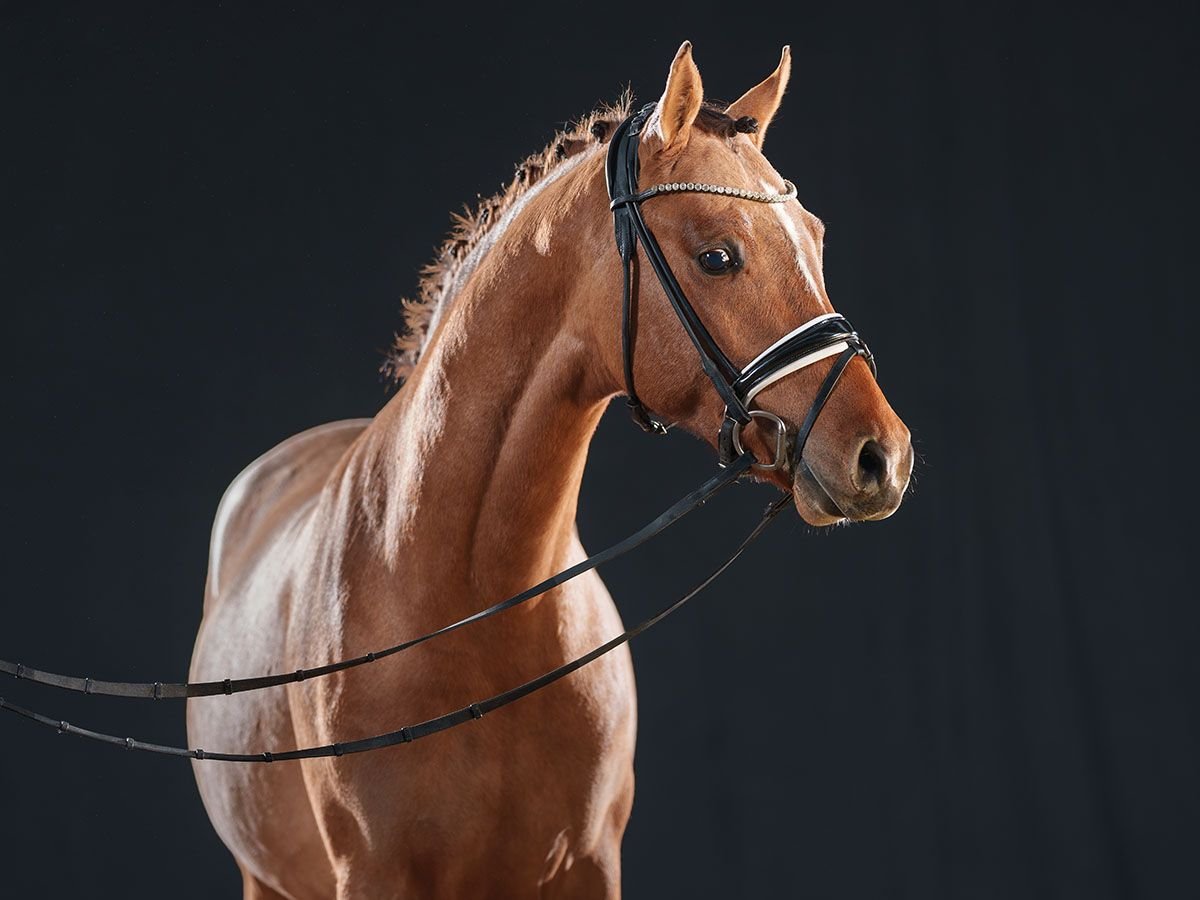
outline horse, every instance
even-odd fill
[[[627,392],[622,353],[622,281],[605,178],[606,147],[629,111],[629,98],[593,112],[520,164],[510,185],[458,221],[411,302],[385,369],[403,385],[373,419],[332,422],[291,437],[255,461],[231,483],[215,514],[203,611],[190,671],[192,680],[222,678],[231,671],[283,671],[358,654],[381,638],[426,633],[585,558],[575,525],[576,505],[590,439],[610,400]],[[619,898],[621,840],[633,803],[636,696],[631,657],[624,646],[537,694],[489,715],[484,721],[395,751],[258,766],[192,763],[206,813],[242,872],[246,900],[386,897]],[[372,734],[394,713],[412,722],[454,709],[558,666],[622,630],[619,614],[601,579],[592,571],[522,606],[372,666],[267,691],[189,702],[187,724],[191,746],[307,746]],[[822,273],[822,223],[797,202],[746,203],[735,193],[679,193],[647,205],[645,217],[708,330],[739,366],[791,327],[832,312]],[[788,495],[802,519],[815,526],[885,518],[898,509],[913,465],[909,431],[888,404],[863,358],[850,360],[798,460],[753,472]],[[673,58],[665,89],[637,139],[646,183],[711,183],[772,192],[783,182],[761,149],[791,74],[788,47],[771,75],[729,105],[707,100],[689,42]],[[724,411],[660,285],[638,266],[629,377],[636,377],[638,400],[663,420],[715,445]],[[755,400],[790,427],[804,418],[829,362],[820,362],[769,385]],[[757,459],[771,459],[777,435],[755,418],[740,437]]]

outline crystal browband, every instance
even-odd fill
[[[687,192],[706,193],[766,203],[783,203],[797,198],[797,189],[793,183],[784,179],[784,193],[765,192],[705,183],[687,182],[673,182],[654,185],[636,194],[617,197],[609,204],[611,209],[632,201],[639,202],[654,196],[663,194]]]

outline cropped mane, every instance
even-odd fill
[[[381,368],[384,379],[395,386],[401,384],[413,371],[427,342],[441,306],[449,302],[464,261],[514,203],[565,160],[580,153],[590,145],[607,142],[616,128],[629,114],[634,99],[627,90],[616,103],[603,105],[557,134],[543,150],[528,157],[517,165],[513,179],[497,193],[479,201],[476,207],[464,206],[463,213],[451,213],[452,227],[433,261],[422,268],[416,298],[402,300],[403,313],[402,328],[395,336]],[[748,117],[735,121],[725,114],[727,104],[705,100],[696,123],[703,131],[727,137],[756,130],[758,124]]]

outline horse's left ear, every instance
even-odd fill
[[[757,131],[748,136],[761,149],[768,126],[778,109],[789,80],[791,67],[790,47],[784,45],[778,67],[769,77],[748,91],[740,98],[728,107],[727,114],[735,120],[747,116],[754,118],[757,122]]]

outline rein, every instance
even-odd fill
[[[513,596],[441,628],[381,650],[292,673],[204,682],[120,682],[57,674],[0,659],[0,672],[22,680],[86,694],[160,700],[228,695],[305,681],[372,663],[513,608],[637,548],[706,503],[713,496],[754,469],[774,470],[802,460],[804,447],[822,409],[853,357],[862,355],[875,375],[875,362],[865,343],[841,315],[829,314],[813,318],[781,338],[740,369],[732,363],[706,328],[676,279],[659,244],[641,214],[641,204],[650,198],[684,192],[714,194],[757,202],[782,203],[797,197],[791,181],[780,194],[700,183],[669,183],[638,190],[638,148],[642,129],[656,105],[651,103],[626,119],[612,137],[605,166],[617,248],[623,265],[622,344],[627,401],[634,419],[644,430],[665,435],[668,427],[649,413],[634,389],[633,354],[634,261],[640,243],[672,307],[698,353],[701,366],[726,405],[718,440],[721,470],[640,529],[615,544]],[[0,699],[0,708],[57,731],[137,751],[202,760],[256,763],[343,756],[407,743],[470,722],[546,687],[631,640],[675,612],[719,577],[792,500],[786,495],[769,506],[758,523],[720,565],[686,594],[650,617],[585,654],[520,685],[432,719],[370,737],[301,749],[253,752],[217,752],[145,742],[83,728]],[[787,423],[773,412],[749,407],[755,396],[772,383],[830,356],[837,357],[817,391],[804,421],[789,440]],[[770,422],[777,429],[773,461],[762,464],[741,446],[741,429],[754,418]]]
[[[349,755],[408,743],[481,718],[484,714],[508,705],[553,683],[588,664],[654,626],[684,605],[724,572],[791,501],[786,495],[767,508],[761,520],[726,559],[703,580],[676,601],[638,624],[581,656],[521,685],[441,716],[372,737],[300,749],[251,753],[216,752],[151,743],[90,730],[48,717],[0,698],[0,709],[6,710],[63,734],[71,734],[128,749],[169,756],[240,763],[267,763]]]

